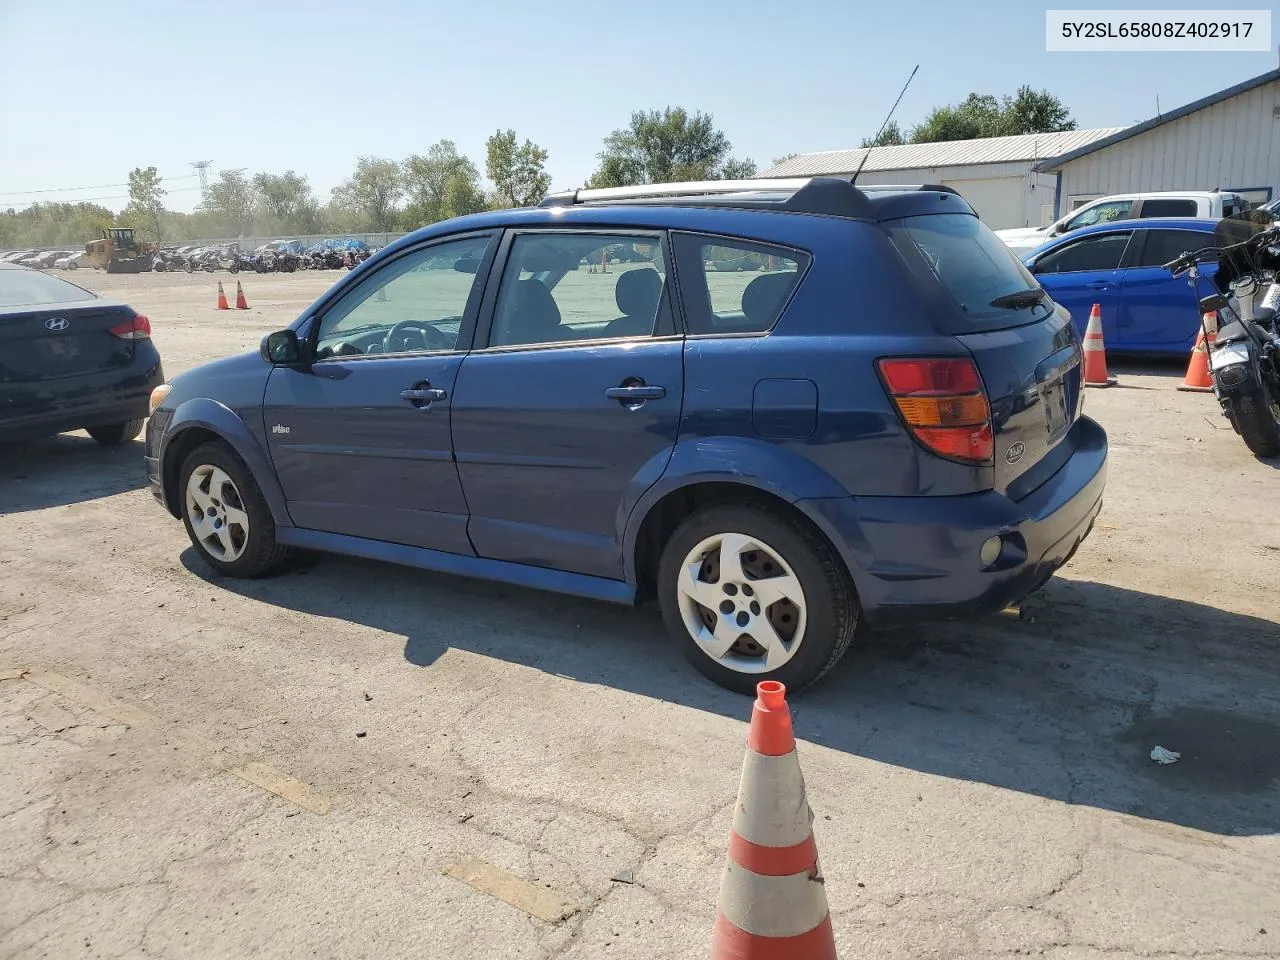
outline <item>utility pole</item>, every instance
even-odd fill
[[[214,161],[210,160],[203,160],[189,163],[196,171],[199,179],[202,203],[207,200],[208,178],[207,171]]]

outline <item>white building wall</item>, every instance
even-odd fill
[[[1067,213],[1071,196],[1094,196],[1143,191],[1271,188],[1273,200],[1280,192],[1280,81],[1274,81],[1072,161],[1062,167],[1061,210]]]

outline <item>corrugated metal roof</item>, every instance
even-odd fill
[[[1264,85],[1280,79],[1280,69],[1276,69],[1237,84],[1149,120],[1119,130],[1100,140],[1067,148],[1060,153],[1037,165],[1036,169],[1040,171],[1056,171],[1067,162],[1145,132]]]
[[[885,171],[1048,159],[1081,148],[1122,131],[1123,126],[1097,129],[903,145],[871,148],[863,171]],[[798,154],[759,175],[765,177],[816,176],[851,172],[857,168],[867,148]]]

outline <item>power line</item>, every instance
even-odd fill
[[[0,196],[24,196],[37,194],[60,193],[76,192],[86,190],[103,189],[129,186],[128,182],[104,184],[70,188],[56,188],[16,191],[0,192]],[[173,180],[195,179],[197,175],[192,174],[166,178],[160,178],[162,182]]]
[[[77,198],[73,200],[63,201],[70,203],[87,203],[103,201],[131,199],[127,193],[123,195],[91,197]],[[165,195],[184,192],[191,192],[200,190],[199,186],[192,186],[167,190]],[[30,205],[25,201],[3,201],[11,205]]]

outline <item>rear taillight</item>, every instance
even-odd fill
[[[989,403],[978,371],[973,361],[966,358],[891,358],[878,361],[879,369],[887,390],[904,421],[916,439],[928,449],[945,457],[968,462],[984,462],[993,459],[993,441]]]
[[[110,333],[118,338],[130,340],[142,340],[149,339],[151,335],[151,329],[149,320],[146,316],[138,315],[131,320],[110,328]]]

